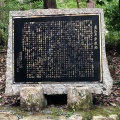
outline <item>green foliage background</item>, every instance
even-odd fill
[[[104,10],[105,16],[105,20],[106,28],[108,32],[106,34],[106,42],[109,46],[110,45],[116,46],[120,41],[120,9],[118,7],[118,0],[94,0],[96,8],[103,8]],[[0,47],[4,47],[7,46],[8,31],[9,15],[9,11],[27,10],[32,9],[43,9],[43,0],[24,0],[24,3],[18,1],[21,1],[19,0],[4,0],[4,6],[1,6],[0,9],[0,36],[4,42]],[[77,5],[76,0],[56,0],[57,2],[57,7],[58,9],[65,8],[77,8]],[[86,0],[81,0],[80,4],[81,6],[81,8],[86,8]],[[1,40],[0,42],[1,44]]]

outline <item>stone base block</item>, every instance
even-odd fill
[[[69,87],[68,89],[67,100],[67,104],[68,108],[74,110],[74,109],[77,110],[86,110],[91,108],[92,106],[92,95],[88,87]]]
[[[46,102],[47,103],[44,96],[42,87],[25,87],[21,89],[20,92],[20,100],[21,108],[27,111],[39,111],[46,106]]]

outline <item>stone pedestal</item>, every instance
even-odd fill
[[[21,108],[27,111],[39,111],[46,106],[46,102],[47,103],[44,96],[42,87],[25,87],[21,89],[20,92],[20,100]]]
[[[92,95],[88,87],[70,87],[68,88],[67,101],[67,105],[69,109],[76,110],[87,110],[91,108],[92,106]]]

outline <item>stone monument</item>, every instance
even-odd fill
[[[92,93],[101,94],[110,94],[113,83],[112,79],[109,72],[108,65],[106,57],[105,44],[105,37],[104,18],[104,14],[102,9],[96,8],[86,8],[84,9],[43,9],[23,11],[10,11],[9,28],[9,34],[7,56],[7,60],[6,83],[6,87],[5,91],[6,95],[20,95],[20,90],[24,87],[35,87],[43,89],[43,94],[51,95],[52,94],[68,94],[68,88],[75,87],[84,87],[89,89]]]

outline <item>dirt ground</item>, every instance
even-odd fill
[[[106,48],[106,52],[108,63],[111,76],[113,79],[114,84],[112,90],[111,94],[109,96],[101,95],[94,95],[94,104],[100,105],[115,106],[120,106],[120,47],[119,47],[120,45],[116,46],[111,46],[110,48],[110,46]]]

